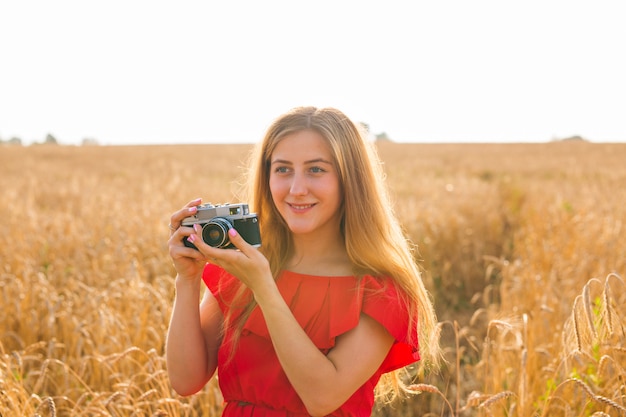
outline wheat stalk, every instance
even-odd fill
[[[604,309],[606,316],[606,322],[610,337],[613,335],[613,322],[612,311],[610,303],[611,296],[610,295],[610,291],[611,291],[608,277],[606,278],[604,287],[603,296]]]
[[[503,399],[508,398],[515,395],[513,392],[509,391],[505,391],[491,396],[486,400],[479,405],[478,408],[489,408],[495,403],[502,400]]]
[[[42,406],[48,407],[47,408],[51,417],[56,417],[56,406],[54,400],[50,397],[45,397],[40,403],[35,411],[35,414],[37,414]]]
[[[594,317],[592,309],[592,301],[590,295],[590,284],[594,282],[600,282],[595,278],[590,280],[584,285],[583,290],[583,298],[584,310],[586,314],[587,319],[588,327],[591,331],[593,335],[594,341],[597,337],[597,332],[594,321]]]
[[[621,412],[621,414],[626,415],[626,408],[618,404],[614,401],[610,399],[600,395],[596,395],[593,391],[587,384],[580,380],[576,378],[567,379],[563,384],[570,382],[572,382],[583,389],[583,391],[587,393],[590,398],[595,401],[601,403],[608,405]]]
[[[574,325],[574,333],[576,337],[577,349],[578,351],[582,351],[583,349],[581,337],[578,320],[577,315],[577,307],[582,298],[580,295],[575,298],[573,307],[572,316],[573,321]]]
[[[406,387],[407,392],[415,394],[416,393],[427,392],[439,395],[447,405],[451,413],[454,413],[453,407],[442,392],[435,386],[429,384],[425,384],[412,384]]]
[[[479,392],[477,391],[472,391],[469,395],[466,401],[466,405],[460,410],[464,412],[467,408],[472,407],[476,407],[478,406],[487,399],[491,397],[491,395],[487,395]]]

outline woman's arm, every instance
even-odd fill
[[[217,264],[242,281],[252,292],[263,314],[278,358],[288,378],[309,412],[313,416],[328,414],[340,407],[353,393],[375,373],[388,353],[394,340],[384,327],[369,316],[362,314],[356,327],[336,339],[336,345],[326,356],[317,348],[299,324],[282,297],[271,274],[267,260],[260,252],[246,243],[232,228],[230,240],[240,251],[213,248],[203,243],[197,233],[191,235],[190,239],[207,258],[214,259]]]
[[[198,306],[200,284],[177,278],[176,283],[176,296],[167,337],[166,356],[168,374],[174,390],[181,395],[190,395],[199,391],[213,375],[217,367],[217,354],[221,341],[221,329],[223,317],[216,300],[207,289],[201,302]]]
[[[197,212],[197,206],[201,203],[201,199],[195,199],[173,214],[170,220],[171,235],[168,243],[170,255],[177,273],[176,282],[176,294],[166,342],[166,352],[167,370],[173,387],[180,395],[189,395],[199,391],[214,373],[217,365],[217,351],[221,342],[220,337],[223,318],[217,302],[209,291],[205,292],[202,302],[199,305],[202,272],[206,263],[204,255],[194,249],[187,247],[183,244],[183,239],[193,233],[193,229],[189,227],[181,227],[183,219]]]
[[[271,291],[256,291],[255,296],[263,313],[276,352],[284,371],[311,415],[327,415],[338,408],[361,386],[376,372],[389,351],[394,339],[382,325],[369,316],[362,314],[356,327],[337,338],[334,348],[326,356],[317,348],[303,330],[280,295],[275,294]]]

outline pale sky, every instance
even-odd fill
[[[0,0],[0,139],[20,138],[25,144],[43,141],[49,132],[62,144],[79,144],[87,137],[104,144],[202,143],[257,142],[273,118],[297,105],[331,106],[339,108],[355,121],[369,124],[373,133],[386,132],[391,139],[401,142],[538,142],[578,135],[595,142],[626,142],[626,6],[624,1],[528,0],[516,2],[503,0],[417,1],[320,0],[307,2],[292,0],[231,1],[65,0]]]

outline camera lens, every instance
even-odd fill
[[[212,247],[221,248],[226,246],[229,244],[228,231],[232,226],[229,221],[223,218],[216,217],[210,220],[204,227],[202,231],[202,237],[205,243]]]

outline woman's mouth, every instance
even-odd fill
[[[292,204],[288,203],[289,206],[293,209],[297,211],[303,211],[311,208],[316,204]]]

